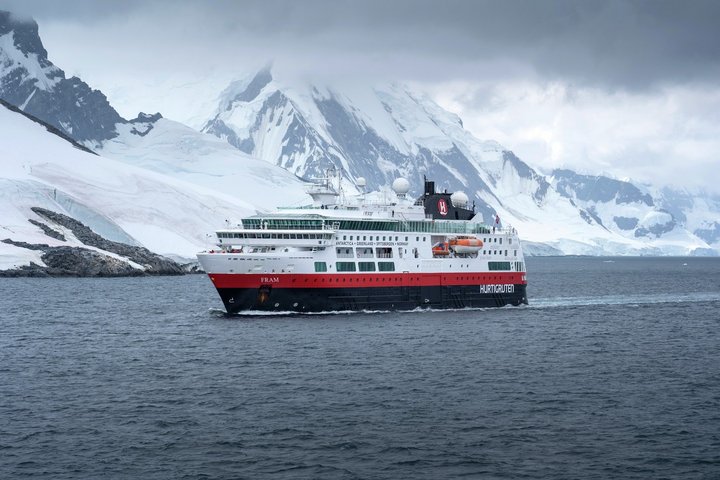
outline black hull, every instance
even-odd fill
[[[269,311],[308,312],[411,310],[419,308],[440,309],[483,308],[527,304],[526,284],[515,284],[509,293],[482,293],[477,285],[467,286],[429,286],[366,288],[274,288],[266,285],[259,289],[237,288],[217,288],[228,314],[239,313],[245,311]]]

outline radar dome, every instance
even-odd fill
[[[356,183],[358,187],[363,188],[366,186],[366,179],[363,177],[359,177],[356,179]]]
[[[454,206],[460,208],[467,208],[469,200],[468,196],[462,191],[458,191],[451,195],[451,201]]]
[[[408,180],[401,177],[394,180],[392,184],[392,188],[395,193],[399,196],[405,196],[410,189],[410,184]]]

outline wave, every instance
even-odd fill
[[[529,299],[530,304],[524,308],[550,308],[574,306],[615,305],[637,305],[671,303],[691,303],[720,301],[720,293],[716,292],[696,292],[684,294],[655,294],[633,295],[610,295],[596,296],[566,297],[532,298]]]

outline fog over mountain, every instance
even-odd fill
[[[477,138],[494,138],[546,173],[561,168],[645,182],[720,191],[714,169],[720,147],[720,88],[716,82],[720,68],[718,23],[720,4],[710,1],[619,1],[593,2],[560,0],[545,2],[512,1],[363,1],[227,1],[207,2],[156,0],[152,2],[36,1],[2,0],[0,6],[38,19],[57,64],[105,93],[124,118],[134,118],[139,110],[157,111],[193,126],[211,110],[206,94],[188,95],[188,89],[218,92],[242,73],[247,75],[273,60],[277,73],[329,83],[350,78],[372,82],[397,81],[417,85],[443,107],[461,116],[465,125]],[[674,172],[679,164],[686,167],[680,176]]]

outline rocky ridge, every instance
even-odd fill
[[[105,239],[80,222],[64,214],[33,206],[32,211],[56,226],[54,227],[33,219],[28,221],[43,230],[45,234],[52,238],[65,241],[65,236],[56,227],[61,227],[70,231],[85,247],[71,246],[51,246],[47,244],[34,244],[6,239],[1,242],[32,250],[39,250],[43,252],[41,258],[45,266],[33,263],[16,269],[0,271],[0,276],[11,277],[35,277],[58,276],[85,277],[106,277],[156,275],[181,275],[186,272],[182,266],[171,260],[156,254],[143,247],[133,246]]]

